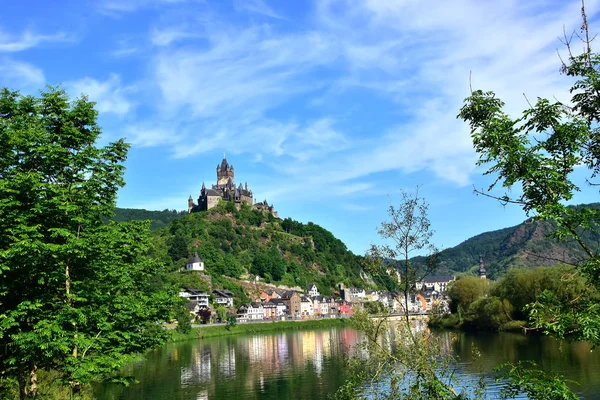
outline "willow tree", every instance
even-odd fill
[[[117,189],[124,185],[123,174],[128,145],[122,139],[102,147],[96,146],[101,134],[94,103],[82,97],[71,102],[63,90],[49,88],[37,97],[27,96],[5,89],[0,92],[0,232],[0,363],[3,378],[12,377],[18,381],[21,400],[38,394],[37,370],[44,369],[57,371],[61,382],[76,391],[84,384],[109,375],[122,366],[131,356],[161,342],[165,336],[158,322],[167,316],[176,295],[161,285],[161,266],[145,256],[149,247],[148,224],[140,222],[103,224],[103,219],[114,211]]]

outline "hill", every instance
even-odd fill
[[[153,232],[155,246],[151,255],[160,258],[175,271],[183,267],[187,258],[197,252],[205,263],[207,272],[217,287],[231,288],[231,278],[247,280],[258,274],[264,282],[305,288],[311,282],[315,282],[321,293],[330,294],[339,282],[349,286],[366,286],[362,279],[362,257],[355,255],[329,231],[313,223],[304,224],[290,219],[280,220],[272,215],[244,205],[238,211],[233,203],[225,202],[208,211],[188,214],[174,218],[168,226]],[[175,279],[184,279],[185,273]],[[181,286],[187,286],[181,281]]]
[[[167,226],[175,219],[183,216],[188,213],[185,211],[168,210],[158,211],[151,211],[142,209],[116,208],[112,220],[119,222],[126,222],[136,220],[151,220],[151,230],[155,230],[163,228]]]
[[[477,235],[452,248],[445,249],[439,253],[439,273],[463,272],[474,272],[478,269],[479,255],[483,256],[488,276],[494,278],[500,275],[510,267],[524,267],[551,266],[562,263],[577,262],[586,256],[575,241],[565,242],[560,242],[548,237],[555,227],[553,221],[538,221],[531,218],[518,225]],[[594,248],[598,247],[600,237],[590,234],[584,235],[585,241]],[[599,209],[600,203],[577,206]],[[416,257],[412,260],[416,263],[423,263],[423,257]]]

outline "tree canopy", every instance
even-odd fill
[[[583,238],[591,232],[600,233],[600,210],[586,207],[567,207],[567,203],[584,184],[597,185],[596,179],[600,168],[600,55],[592,51],[585,8],[582,7],[583,22],[581,32],[563,39],[568,53],[560,71],[575,81],[570,90],[571,99],[563,101],[540,98],[519,116],[513,117],[504,111],[505,104],[491,91],[475,90],[466,100],[458,116],[469,123],[474,146],[479,156],[478,164],[489,167],[486,173],[495,177],[494,183],[483,194],[499,199],[503,203],[517,204],[537,218],[551,220],[557,224],[552,236],[559,240],[573,239],[585,254],[585,259],[575,264],[596,290],[600,288],[600,249],[590,247]],[[534,307],[538,325],[560,336],[568,334],[600,345],[600,304],[585,296],[567,304],[550,295],[541,297]],[[587,170],[585,182],[577,181],[574,169],[580,166]],[[573,40],[583,44],[585,50],[580,54],[573,52]],[[490,192],[499,185],[507,189],[504,195]],[[513,196],[508,190],[518,186]]]
[[[104,224],[114,209],[117,190],[124,185],[123,172],[128,146],[122,139],[98,148],[97,143],[101,134],[94,103],[82,97],[71,102],[63,90],[49,87],[37,97],[25,96],[7,89],[0,90],[0,227],[0,318],[0,364],[3,376],[18,379],[21,398],[37,396],[37,369],[52,369],[59,372],[60,381],[77,391],[81,385],[109,375],[120,368],[133,355],[162,342],[166,334],[158,324],[167,314],[177,295],[161,284],[162,265],[146,256],[150,248],[148,223],[138,222]]]

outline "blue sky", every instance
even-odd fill
[[[443,1],[391,0],[322,0],[318,1],[248,0],[195,1],[191,0],[68,0],[3,2],[0,20],[0,85],[32,94],[47,84],[60,84],[74,96],[84,93],[97,103],[106,142],[125,136],[132,144],[126,171],[127,186],[119,192],[119,207],[185,210],[189,194],[197,197],[202,182],[214,183],[216,166],[225,154],[236,171],[236,182],[247,181],[256,198],[274,203],[281,216],[321,224],[360,254],[373,242],[377,242],[376,227],[386,216],[387,203],[399,199],[399,189],[412,190],[418,185],[429,204],[435,244],[441,248],[451,247],[478,233],[517,224],[526,217],[520,210],[473,194],[473,187],[488,187],[478,167],[466,125],[455,118],[469,90],[469,73],[474,87],[494,91],[508,103],[508,111],[515,114],[527,106],[523,94],[568,100],[569,81],[558,74],[560,62],[555,50],[563,50],[558,38],[565,26],[568,31],[580,26],[580,1],[455,0]],[[573,202],[597,201],[597,191],[584,190]],[[593,22],[599,2],[590,0],[585,3]]]

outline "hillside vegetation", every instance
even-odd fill
[[[281,220],[245,205],[238,211],[232,203],[222,203],[209,211],[189,214],[174,219],[169,226],[155,231],[153,256],[159,258],[176,271],[183,267],[187,258],[196,252],[205,263],[206,269],[214,285],[234,289],[226,277],[251,279],[258,274],[263,282],[304,287],[313,281],[322,293],[329,294],[340,283],[355,286],[364,286],[361,276],[362,268],[362,257],[354,255],[346,246],[329,231],[313,223],[304,224],[290,219]],[[176,277],[181,286],[188,286],[195,283],[186,280],[185,273]],[[197,285],[202,285],[197,279],[190,277]]]
[[[531,268],[541,266],[552,266],[565,263],[576,263],[586,257],[579,245],[572,241],[558,241],[548,236],[555,230],[555,224],[550,220],[540,221],[529,219],[519,225],[494,231],[486,232],[473,237],[452,248],[446,249],[439,253],[439,272],[477,272],[479,256],[483,256],[488,277],[496,278],[512,267],[520,267]],[[598,248],[599,238],[588,230],[583,236],[584,241],[593,248]],[[600,209],[600,203],[576,206]],[[412,260],[417,263],[423,263],[423,257],[416,257]]]
[[[112,219],[116,222],[127,222],[137,220],[151,220],[150,230],[157,230],[167,226],[175,219],[183,216],[188,213],[185,211],[179,211],[166,209],[162,211],[151,211],[143,209],[116,208]]]

